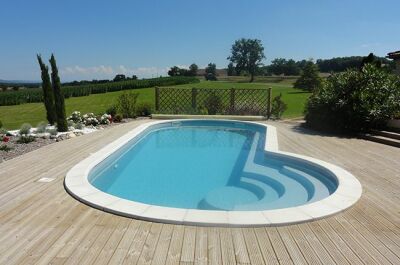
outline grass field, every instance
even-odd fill
[[[284,102],[288,104],[288,109],[284,114],[284,118],[291,118],[298,117],[303,115],[304,106],[307,99],[310,94],[294,88],[289,84],[273,83],[263,83],[227,82],[223,81],[211,82],[204,81],[197,84],[180,85],[176,87],[216,88],[264,88],[273,87],[273,96],[282,93]],[[24,123],[31,123],[34,127],[38,123],[46,120],[45,111],[43,103],[32,103],[12,106],[0,106],[0,119],[3,123],[3,126],[8,129],[17,129]],[[100,94],[94,94],[87,96],[70,98],[66,99],[66,106],[67,116],[76,110],[85,113],[92,112],[96,114],[102,114],[111,105],[115,104],[118,97],[123,91]],[[140,94],[138,100],[140,102],[148,102],[154,104],[154,88],[146,88],[144,89],[137,89],[133,91]]]

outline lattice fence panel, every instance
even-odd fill
[[[270,90],[266,89],[238,89],[234,88],[230,89],[195,88],[191,89],[183,88],[164,88],[156,88],[156,110],[158,113],[179,114],[224,114],[239,115],[260,115],[267,116],[270,102]]]
[[[249,89],[235,89],[235,114],[242,115],[261,115],[266,116],[268,109],[268,100],[269,98],[268,91],[263,89],[251,89],[251,93]]]
[[[161,113],[176,114],[184,114],[192,112],[192,90],[183,88],[159,88],[159,110]]]

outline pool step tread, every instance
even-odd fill
[[[400,132],[396,132],[387,130],[371,130],[371,133],[375,135],[383,136],[389,138],[400,140]]]
[[[383,136],[371,134],[364,134],[360,136],[367,140],[383,144],[388,145],[395,147],[400,147],[400,140],[396,139],[390,138]]]

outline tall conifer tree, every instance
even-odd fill
[[[54,95],[51,84],[50,77],[48,70],[49,70],[47,66],[43,63],[41,56],[38,53],[37,58],[40,66],[41,72],[42,85],[43,95],[43,99],[46,110],[46,116],[49,123],[49,124],[53,125],[56,121],[56,115],[54,103]]]
[[[68,131],[68,127],[66,119],[65,107],[64,96],[61,90],[61,84],[59,76],[55,58],[53,54],[52,53],[50,61],[52,72],[51,76],[55,102],[55,107],[57,118],[57,129],[59,132],[63,132]]]

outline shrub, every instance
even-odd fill
[[[83,123],[87,126],[91,125],[93,126],[97,126],[99,123],[98,119],[96,117],[93,113],[87,113],[82,116],[83,119]]]
[[[119,112],[121,113],[124,118],[135,118],[136,116],[136,107],[137,99],[139,95],[138,93],[130,93],[126,92],[124,93],[118,97],[118,104],[117,104]]]
[[[121,114],[116,114],[113,120],[115,120],[113,121],[118,123],[121,122],[123,118]]]
[[[49,134],[54,136],[57,135],[58,131],[57,133],[57,129],[47,129],[47,131]]]
[[[110,116],[113,117],[117,114],[117,106],[115,105],[110,106],[106,111],[106,114],[112,115]]]
[[[8,151],[12,150],[12,148],[6,145],[0,145],[0,151],[10,152]]]
[[[21,125],[19,132],[20,135],[27,135],[29,134],[32,127],[29,123],[25,123]]]
[[[217,78],[215,74],[211,73],[207,73],[206,75],[205,73],[205,79],[208,81],[217,81]]]
[[[82,118],[81,112],[77,111],[75,111],[66,119],[72,121],[75,123],[81,123],[83,120],[83,116]]]
[[[76,123],[74,128],[80,130],[82,130],[84,127],[85,126],[81,123]]]
[[[303,69],[301,76],[297,79],[294,85],[295,88],[303,89],[304,90],[313,91],[321,87],[322,85],[322,80],[320,76],[319,75],[318,66],[311,61],[310,61],[308,62],[307,62]]]
[[[282,115],[287,108],[287,104],[283,102],[282,98],[282,94],[280,93],[281,94],[273,98],[272,103],[271,113],[272,117],[276,119],[280,119]]]
[[[112,119],[111,115],[107,114],[103,114],[99,119],[100,124],[106,125],[110,124],[110,123]]]
[[[35,141],[35,137],[31,136],[23,135],[21,135],[17,141],[17,143],[21,144],[25,144]]]
[[[37,124],[35,133],[44,133],[46,131],[47,123],[45,122],[41,122]]]
[[[151,115],[153,107],[151,103],[146,102],[142,102],[137,105],[136,112],[137,116],[147,116]]]
[[[2,128],[0,128],[0,136],[2,136],[6,135],[6,137],[9,133],[6,129]]]
[[[209,115],[214,115],[220,112],[222,108],[222,99],[218,95],[213,92],[211,92],[206,98],[204,102],[204,106],[207,110]]]
[[[70,127],[74,127],[74,129],[76,125],[74,121],[70,120],[67,120],[67,126]]]
[[[306,108],[306,124],[311,127],[316,129],[334,131],[365,131],[375,127],[381,127],[400,110],[400,79],[397,77],[379,69],[372,65],[365,65],[361,71],[351,70],[329,77],[325,85],[321,88],[315,91],[308,101]]]

